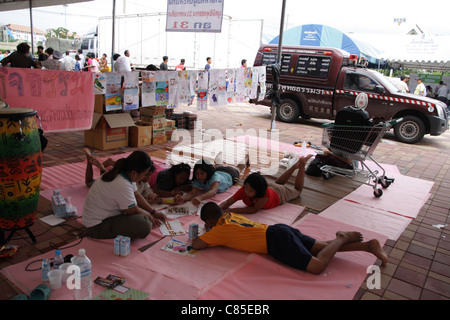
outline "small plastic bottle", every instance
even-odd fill
[[[53,269],[59,269],[62,264],[64,263],[64,259],[62,255],[61,250],[57,249],[55,252],[55,257],[53,261]]]
[[[86,255],[85,249],[79,249],[78,256],[73,259],[73,263],[80,268],[80,287],[78,288],[75,286],[74,290],[75,294],[75,300],[92,300],[92,292],[91,269],[92,267],[90,259]]]

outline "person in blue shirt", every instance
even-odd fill
[[[81,71],[81,66],[80,61],[81,59],[79,55],[77,55],[79,54],[75,55],[75,61],[76,59],[74,71]]]
[[[197,206],[204,200],[214,197],[216,194],[225,192],[240,179],[240,173],[244,168],[249,167],[249,158],[247,154],[245,163],[239,163],[236,168],[228,166],[218,166],[216,167],[206,160],[202,159],[195,164],[193,171],[193,175],[192,190],[188,193],[184,195],[179,195],[175,196],[175,202],[179,204],[190,201]],[[199,195],[200,190],[206,191]]]

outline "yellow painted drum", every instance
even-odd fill
[[[21,108],[8,108],[6,109],[0,109],[0,229],[9,230],[14,230],[28,227],[34,223],[40,190],[42,171],[42,157],[41,146],[36,118],[36,113],[33,109]]]

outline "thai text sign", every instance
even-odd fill
[[[219,33],[221,32],[224,0],[168,0],[167,10],[166,31],[169,32],[202,32]]]
[[[46,132],[53,132],[87,130],[91,128],[94,106],[93,81],[93,73],[89,72],[73,72],[63,71],[0,67],[0,97],[12,108],[30,108],[37,111],[37,115],[41,118],[42,129]]]

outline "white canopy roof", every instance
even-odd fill
[[[0,11],[8,11],[24,9],[29,9],[30,0],[0,0]],[[32,8],[59,5],[69,4],[83,2],[94,1],[92,0],[59,0],[61,1],[53,0],[31,0]]]

